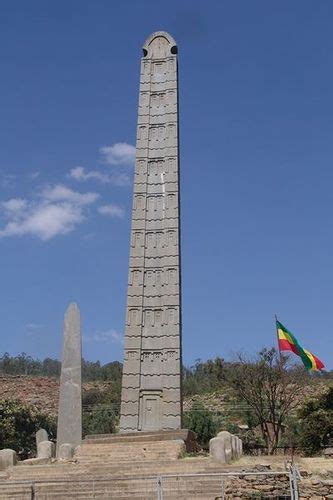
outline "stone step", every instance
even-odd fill
[[[191,451],[189,448],[193,447],[196,440],[196,436],[194,432],[186,429],[182,429],[178,430],[167,430],[161,431],[141,432],[133,432],[121,434],[109,434],[87,435],[82,443],[88,444],[88,443],[92,444],[109,442],[112,443],[121,443],[132,442],[130,443],[145,441],[147,442],[175,440],[183,440],[186,444],[187,450]]]
[[[230,470],[230,468],[222,467],[213,462],[205,461],[195,462],[191,460],[167,461],[152,461],[132,463],[130,462],[111,464],[102,464],[98,461],[85,464],[59,464],[40,466],[26,466],[14,467],[7,473],[12,477],[20,478],[26,477],[57,476],[66,475],[66,477],[71,477],[71,475],[78,475],[95,474],[99,475],[106,474],[116,474],[120,475],[137,474],[144,471],[145,475],[154,474],[177,473],[192,472],[204,472],[208,471],[215,472],[221,472],[224,470]]]

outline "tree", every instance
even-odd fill
[[[322,394],[319,398],[310,400],[300,409],[299,414],[301,421],[299,443],[301,448],[305,455],[311,456],[319,452],[323,446],[327,445],[329,438],[333,436],[333,387],[330,387],[326,393]]]
[[[213,419],[211,412],[209,410],[205,409],[203,405],[199,403],[194,403],[190,411],[184,414],[183,423],[183,427],[191,430],[195,432],[197,436],[197,441],[202,447],[207,448],[209,443],[209,440],[215,436],[216,432],[216,426]]]
[[[56,429],[56,423],[54,419],[39,412],[35,408],[27,406],[18,401],[10,400],[0,400],[0,449],[5,448],[14,449],[21,458],[27,458],[33,456],[36,451],[35,435],[37,430],[41,428],[46,429],[49,434],[50,438],[55,437]]]
[[[115,412],[112,408],[102,405],[96,405],[92,411],[83,414],[83,435],[92,434],[104,434],[115,433],[118,420],[118,418]]]
[[[239,398],[247,403],[253,412],[259,424],[262,436],[266,444],[269,454],[273,454],[277,448],[287,418],[297,407],[304,390],[304,386],[307,375],[304,369],[295,367],[287,370],[287,357],[280,358],[275,349],[262,349],[255,361],[251,362],[240,356],[237,363],[229,374],[229,381]]]

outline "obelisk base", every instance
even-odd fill
[[[196,439],[196,435],[193,431],[186,429],[182,429],[178,430],[155,431],[147,432],[140,431],[128,433],[110,434],[99,434],[87,435],[83,441],[84,444],[96,444],[119,443],[130,443],[162,441],[170,441],[174,440],[177,441],[181,440],[184,442],[187,452],[192,452],[196,451],[198,447]]]

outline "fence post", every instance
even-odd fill
[[[31,484],[31,500],[34,500],[35,498],[35,484],[34,480]]]
[[[298,479],[300,479],[300,475],[298,470],[296,466],[294,465],[292,465],[292,474],[293,482],[294,496],[294,500],[298,500],[299,498],[298,483]]]
[[[221,478],[221,500],[224,500],[225,496],[224,485],[224,480],[222,475]]]
[[[163,500],[163,480],[162,476],[158,476],[157,479],[157,500]]]

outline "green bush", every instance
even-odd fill
[[[92,411],[86,412],[83,415],[83,435],[92,434],[106,434],[115,433],[118,420],[117,415],[112,408],[101,405],[96,405]]]
[[[216,425],[213,418],[212,413],[202,405],[198,403],[194,403],[190,411],[184,414],[183,423],[183,427],[191,430],[195,432],[197,436],[197,441],[203,448],[207,449],[209,444],[210,439],[215,436],[216,432]]]
[[[12,400],[0,400],[0,449],[5,448],[9,448],[15,450],[22,459],[35,456],[36,452],[35,433],[41,428],[46,429],[51,439],[55,437],[56,431],[56,423],[55,419],[41,413],[33,407],[25,405],[18,401]]]
[[[310,456],[318,453],[322,447],[327,445],[329,438],[333,436],[333,388],[331,387],[327,392],[317,399],[313,399],[305,404],[301,410],[299,415],[301,421],[299,439],[299,443],[302,450],[305,455]]]

